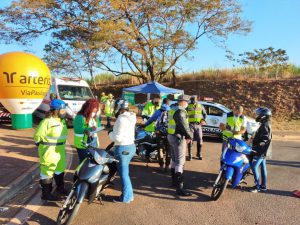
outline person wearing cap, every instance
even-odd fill
[[[165,98],[163,101],[161,108],[155,111],[155,112],[151,117],[143,126],[147,126],[152,123],[155,122],[156,141],[158,145],[159,154],[158,155],[158,160],[160,168],[160,172],[167,172],[169,168],[171,159],[170,156],[170,148],[169,143],[167,139],[167,134],[168,134],[167,130],[168,126],[168,113],[170,109],[169,103],[169,99]],[[146,152],[146,158],[149,159],[150,157],[150,152]]]
[[[77,151],[79,162],[82,162],[88,155],[88,151],[81,141],[83,141],[86,143],[90,141],[92,142],[91,144],[95,147],[99,147],[99,141],[98,136],[95,132],[91,138],[90,136],[90,132],[97,130],[96,129],[101,127],[100,118],[101,117],[97,114],[99,111],[99,104],[97,100],[95,99],[88,99],[82,106],[80,110],[77,114],[73,122],[74,132],[74,145]]]
[[[159,95],[155,95],[152,101],[148,102],[145,106],[142,112],[142,118],[146,120],[148,120],[155,112],[157,110],[160,108],[161,97]],[[145,127],[145,131],[153,133],[154,131],[155,133],[155,121],[154,121]]]
[[[171,158],[172,160],[171,165],[171,169],[172,183],[176,188],[176,194],[180,196],[190,196],[191,193],[184,189],[183,186],[184,177],[183,176],[183,170],[185,162],[186,152],[186,145],[191,142],[192,137],[192,133],[189,127],[188,121],[188,117],[186,109],[188,106],[189,96],[185,95],[181,95],[178,99],[178,107],[173,108],[169,111],[168,120],[168,139],[171,149]]]
[[[105,109],[104,111],[107,118],[107,127],[110,128],[111,128],[111,120],[113,116],[114,108],[114,101],[113,96],[110,92],[110,94],[108,94],[107,99],[105,103]]]
[[[204,107],[199,103],[198,102],[197,96],[192,96],[190,100],[190,104],[189,104],[187,109],[189,125],[191,130],[193,134],[193,139],[188,145],[188,160],[192,160],[192,151],[193,141],[197,141],[197,155],[196,155],[199,160],[202,160],[202,156],[201,152],[203,141],[202,125],[205,125],[205,119],[207,115]]]
[[[132,112],[129,112],[129,103],[124,99],[116,99],[115,109],[116,121],[113,127],[113,130],[109,131],[109,137],[115,146],[114,154],[116,159],[120,161],[117,164],[118,170],[120,177],[122,185],[122,193],[119,198],[112,200],[116,203],[129,203],[134,200],[132,184],[129,175],[129,165],[131,160],[134,156],[136,152],[136,147],[134,143],[135,135],[136,114]]]
[[[66,112],[66,105],[64,101],[57,99],[53,99],[50,104],[50,111],[46,115],[46,116],[39,124],[34,134],[34,141],[38,147],[38,151],[40,166],[40,185],[42,190],[42,194],[41,199],[50,201],[54,201],[58,200],[57,196],[52,194],[52,183],[54,178],[57,187],[56,190],[58,194],[62,195],[66,195],[67,192],[64,187],[64,172],[66,168],[66,149],[65,151],[67,136],[67,132],[68,132],[65,120]]]

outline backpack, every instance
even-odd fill
[[[160,117],[157,119],[156,124],[156,131],[158,131],[163,134],[166,135],[167,135],[168,123],[168,111],[163,111]]]

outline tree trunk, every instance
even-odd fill
[[[172,69],[172,78],[173,86],[176,87],[177,86],[176,79],[175,69]]]

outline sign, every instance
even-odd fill
[[[46,64],[40,59],[32,54],[21,52],[13,52],[0,55],[0,101],[5,108],[12,114],[12,124],[14,129],[24,129],[32,127],[32,112],[41,104],[42,100],[49,90],[51,83],[51,76],[50,71]]]
[[[125,92],[124,95],[124,99],[128,101],[131,105],[135,105],[135,94],[133,93]]]

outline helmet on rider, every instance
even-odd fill
[[[114,111],[117,118],[118,116],[120,113],[120,112],[122,109],[127,110],[129,109],[129,105],[128,101],[122,98],[120,98],[116,100],[115,103],[115,109]]]
[[[66,106],[65,102],[59,99],[55,99],[51,101],[50,104],[50,110],[56,110],[65,109],[66,107]]]
[[[269,121],[272,115],[271,110],[267,108],[263,107],[260,107],[255,110],[256,118],[256,122],[262,122]]]

